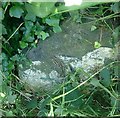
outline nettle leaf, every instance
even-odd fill
[[[22,8],[19,6],[14,6],[10,8],[9,15],[12,17],[20,18],[21,17],[23,12],[24,12]]]
[[[111,81],[110,77],[110,73],[109,69],[106,68],[100,72],[100,76],[102,79],[102,81],[101,81],[104,86],[108,87],[110,85]]]

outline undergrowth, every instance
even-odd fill
[[[22,54],[22,50],[28,47],[36,47],[39,42],[49,37],[51,32],[57,33],[62,31],[60,26],[66,19],[71,18],[76,22],[81,24],[85,22],[93,22],[93,26],[91,27],[91,31],[103,25],[112,31],[112,36],[110,40],[113,46],[119,41],[120,27],[120,22],[119,24],[120,16],[120,2],[112,3],[102,4],[90,7],[85,9],[63,12],[56,12],[57,7],[65,4],[61,3],[43,3],[42,10],[46,6],[50,10],[43,12],[39,12],[39,8],[35,7],[41,3],[35,3],[31,4],[26,2],[2,2],[2,6],[0,9],[0,15],[1,20],[0,25],[2,28],[0,39],[2,40],[2,45],[0,44],[2,51],[0,55],[0,65],[1,69],[0,74],[0,83],[1,87],[0,98],[0,115],[5,116],[67,116],[73,116],[94,117],[98,117],[102,116],[105,117],[109,117],[120,116],[120,63],[118,59],[105,66],[100,70],[96,72],[90,76],[84,81],[80,83],[80,79],[78,75],[83,72],[79,69],[72,73],[68,73],[66,77],[66,81],[56,91],[50,95],[40,96],[40,92],[27,92],[24,88],[24,83],[20,79],[18,75],[17,63],[22,60],[26,60]],[[101,45],[98,41],[95,48],[97,48]],[[33,11],[30,10],[35,8],[35,10]],[[51,12],[54,11],[54,13]]]

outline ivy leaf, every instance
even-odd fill
[[[39,2],[35,3],[37,2],[33,2],[29,4],[27,2],[26,7],[27,11],[32,13],[41,18],[43,18],[47,16],[54,11],[55,11],[55,7],[56,8],[54,4],[56,3],[54,2],[41,2],[37,3]]]
[[[62,30],[60,26],[56,26],[52,28],[54,29],[53,30],[55,33],[63,31]]]
[[[30,32],[29,34],[25,34],[27,35],[23,37],[23,40],[26,42],[33,42],[34,41],[34,37],[30,35],[32,34]]]
[[[2,25],[2,34],[7,34],[7,31],[4,25]]]
[[[28,45],[29,44],[23,41],[18,42],[20,43],[20,47],[23,49],[27,47]]]
[[[111,82],[110,77],[110,71],[106,68],[100,72],[100,77],[104,79],[101,81],[104,86],[108,87],[109,86]]]
[[[19,55],[17,54],[13,56],[10,58],[10,59],[15,62],[15,61],[19,61]]]
[[[41,33],[40,31],[40,34],[42,38],[42,40],[45,40],[49,35],[49,34],[44,32],[43,30]]]
[[[51,26],[59,26],[59,19],[55,18],[49,18],[51,19],[47,19],[45,20],[48,25]]]
[[[53,30],[55,33],[63,31],[62,30],[60,26],[59,27],[59,22],[60,20],[56,18],[51,17],[50,19],[46,19],[45,21],[49,26],[53,26]]]
[[[34,25],[33,22],[29,21],[25,21],[25,26],[27,30],[31,31]]]
[[[31,13],[28,13],[25,17],[26,20],[29,20],[35,22],[36,18],[36,17],[33,13],[31,16]]]
[[[10,70],[14,69],[14,64],[10,61],[8,65],[8,69]]]
[[[22,8],[19,6],[14,6],[10,8],[9,15],[12,17],[20,18],[21,17],[23,12],[24,12]]]

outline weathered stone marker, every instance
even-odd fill
[[[104,61],[107,59],[113,59],[114,56],[113,49],[109,47],[111,47],[110,40],[111,36],[111,32],[106,29],[103,27],[94,31],[91,31],[91,29],[92,23],[79,24],[74,22],[72,20],[68,20],[62,24],[62,32],[60,33],[52,34],[49,38],[44,41],[40,41],[37,48],[34,48],[26,52],[27,57],[32,63],[27,65],[26,62],[22,62],[19,66],[19,75],[23,82],[24,81],[29,87],[29,88],[35,91],[40,91],[42,95],[52,92],[64,81],[66,73],[69,71],[69,65],[74,69],[78,68],[82,68],[87,72],[91,73],[94,68],[98,66],[98,67],[102,67],[104,65]],[[94,45],[94,41],[98,41],[101,43],[102,47],[98,49],[95,50]]]

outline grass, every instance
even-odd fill
[[[98,117],[116,117],[120,116],[120,71],[119,73],[120,67],[120,61],[116,60],[106,65],[102,68],[89,77],[84,81],[80,83],[79,80],[80,80],[79,76],[82,71],[79,69],[72,73],[68,73],[66,77],[66,81],[53,93],[49,95],[41,96],[39,92],[34,92],[30,90],[26,90],[24,87],[24,82],[18,77],[17,64],[20,60],[24,60],[24,57],[22,57],[21,53],[24,48],[23,47],[33,46],[34,48],[36,45],[35,41],[31,42],[25,38],[23,34],[27,32],[24,31],[30,31],[28,36],[32,37],[32,32],[37,31],[34,26],[36,26],[35,23],[40,21],[43,26],[45,30],[43,30],[44,34],[49,33],[49,28],[54,26],[50,26],[44,22],[44,18],[36,18],[35,22],[29,22],[28,28],[25,24],[29,21],[25,20],[26,12],[25,3],[13,3],[8,2],[6,3],[2,3],[2,6],[4,17],[2,18],[2,22],[5,27],[3,34],[2,52],[0,55],[0,59],[2,62],[2,68],[0,72],[0,83],[1,87],[0,96],[0,112],[2,112],[2,116],[8,117],[13,116],[29,116],[27,117],[34,116],[67,116]],[[112,38],[113,46],[120,39],[115,35],[119,35],[115,28],[120,26],[118,22],[118,26],[114,27],[114,24],[110,24],[109,21],[116,21],[120,18],[119,11],[119,6],[117,11],[115,6],[120,3],[110,3],[106,4],[97,5],[91,8],[87,8],[81,12],[82,11],[78,10],[82,14],[79,14],[80,19],[88,18],[89,19],[93,18],[96,20],[91,20],[90,22],[101,24],[106,26],[114,34]],[[9,13],[10,8],[17,5],[24,9],[25,9],[24,14],[18,14],[22,16],[20,18],[11,17]],[[104,69],[109,69],[108,73],[110,76],[110,82],[109,87],[105,85],[102,79],[97,79],[100,77],[99,73],[106,70]],[[68,13],[58,14],[57,18],[61,21],[65,21],[66,17],[71,17],[68,9]],[[10,26],[7,25],[8,19],[12,20]],[[17,11],[14,11],[15,16]],[[42,38],[38,39],[42,41]],[[19,43],[21,40],[22,44]],[[110,7],[113,5],[114,7]],[[55,25],[58,26],[58,24]],[[36,37],[38,36],[33,36]]]

